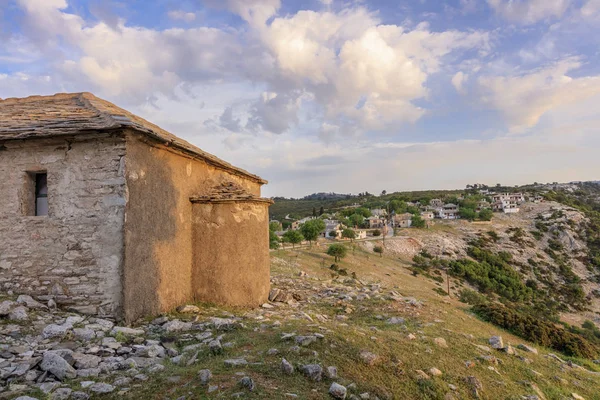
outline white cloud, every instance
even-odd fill
[[[561,17],[565,12],[571,3],[571,0],[487,0],[488,4],[492,7],[497,14],[510,21],[525,25],[534,23],[542,20]]]
[[[176,20],[182,20],[189,23],[190,22],[194,21],[196,18],[196,14],[192,12],[187,12],[180,10],[172,10],[168,12],[169,19],[170,18]]]
[[[517,132],[535,126],[543,115],[549,111],[566,105],[583,101],[600,93],[600,76],[582,77],[575,78],[568,75],[569,72],[582,66],[578,60],[570,58],[562,60],[544,68],[508,76],[485,76],[478,79],[479,85],[483,92],[483,101],[503,114],[512,130]]]
[[[580,11],[582,16],[585,18],[592,18],[599,17],[600,15],[600,0],[587,0],[582,7]]]
[[[452,77],[451,82],[457,91],[458,92],[462,94],[464,93],[464,89],[463,84],[467,81],[469,76],[461,71],[459,71]]]

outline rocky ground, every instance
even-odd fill
[[[173,399],[236,398],[439,399],[495,398],[558,399],[599,398],[600,378],[594,364],[566,358],[535,347],[474,318],[454,299],[436,295],[433,282],[414,276],[394,257],[375,257],[370,253],[357,249],[332,271],[321,247],[297,252],[276,252],[272,258],[272,289],[269,302],[254,310],[227,309],[200,304],[183,306],[172,312],[125,328],[111,321],[57,310],[54,304],[43,304],[28,296],[8,297],[0,303],[0,399],[86,399],[90,398]]]

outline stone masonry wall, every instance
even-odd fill
[[[5,149],[0,152],[0,293],[29,294],[44,302],[52,298],[60,305],[88,313],[117,316],[121,313],[121,280],[123,253],[123,231],[126,196],[124,172],[125,138],[98,134],[65,139],[51,139],[4,142]],[[49,212],[47,217],[30,216],[34,186],[27,171],[47,171]]]

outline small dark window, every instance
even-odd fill
[[[47,177],[47,173],[35,173],[35,216],[48,216],[48,198]]]

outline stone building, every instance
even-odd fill
[[[88,93],[77,93],[0,100],[0,293],[30,294],[42,301],[53,298],[59,305],[82,312],[132,321],[144,315],[156,314],[193,300],[238,305],[258,305],[267,300],[269,289],[268,217],[269,200],[260,197],[260,188],[266,181],[209,154],[149,122]]]

